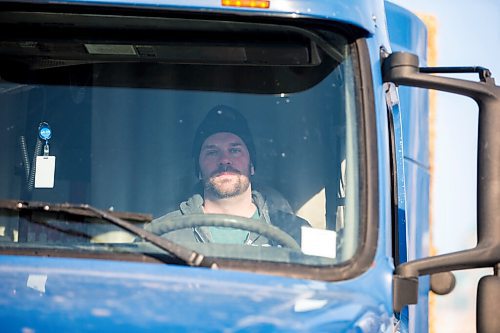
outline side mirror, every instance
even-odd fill
[[[500,278],[498,274],[500,267],[498,264],[495,269],[495,276],[485,276],[481,278],[478,285],[477,298],[477,307],[476,311],[477,319],[477,332],[500,332],[500,317],[495,309],[498,309],[500,297]]]
[[[499,266],[500,262],[500,87],[496,86],[489,70],[481,67],[418,67],[418,56],[408,53],[398,52],[392,54],[383,61],[383,81],[401,85],[438,90],[458,94],[472,98],[479,105],[479,118],[477,196],[477,224],[478,242],[476,248],[417,260],[402,264],[396,268],[393,287],[393,307],[395,312],[400,312],[405,305],[416,304],[418,295],[418,276],[465,269],[488,267],[494,268],[494,275],[486,277],[479,285],[478,296],[478,317],[477,326],[479,332],[500,332],[500,322],[496,310],[500,302],[499,292],[500,288]],[[479,73],[479,82],[432,75],[442,73],[472,73]]]

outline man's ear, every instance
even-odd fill
[[[252,177],[255,173],[255,170],[253,164],[251,164],[250,170],[250,174]]]

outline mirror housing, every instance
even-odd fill
[[[500,87],[496,85],[489,70],[481,67],[437,67],[431,68],[418,66],[418,56],[403,52],[397,52],[388,56],[383,62],[383,81],[407,86],[431,89],[462,95],[472,98],[479,105],[478,148],[477,200],[477,244],[475,248],[416,260],[399,265],[395,271],[393,289],[393,307],[395,312],[400,312],[405,305],[417,303],[418,291],[418,276],[458,270],[488,267],[495,268],[500,262]],[[480,82],[432,75],[432,73],[472,73],[479,73]],[[483,307],[482,312],[491,312],[481,316],[485,318],[498,316],[494,313],[496,306],[491,308],[491,302],[499,302],[499,298],[490,302],[484,302],[478,300],[478,304],[488,303],[490,308]],[[480,332],[500,332],[500,325]],[[486,282],[483,290],[491,288],[492,283]],[[494,269],[494,278],[498,281],[498,269]],[[478,297],[485,297],[487,293],[479,291]],[[488,326],[479,323],[480,319],[478,315],[478,328]]]
[[[500,269],[500,265],[497,265],[495,269],[495,274],[492,276],[483,276],[480,280],[478,285],[476,310],[477,320],[477,332],[499,332],[500,324],[500,317],[494,309],[498,309],[498,304],[500,297],[500,277],[498,274],[498,270]]]

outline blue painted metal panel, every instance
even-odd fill
[[[33,1],[27,0],[26,2],[46,3],[55,4],[60,3],[64,4],[95,5],[108,5],[139,8],[158,9],[167,9],[187,11],[218,12],[232,13],[243,15],[283,16],[295,18],[303,17],[327,20],[334,20],[358,26],[372,33],[375,31],[375,24],[373,18],[377,10],[377,1],[365,0],[338,1],[322,0],[307,0],[303,1],[293,0],[270,0],[270,8],[266,9],[252,8],[242,8],[222,6],[222,0],[192,0],[188,2],[181,0],[71,0],[41,0]]]
[[[352,331],[375,332],[384,331],[390,324],[390,316],[384,304],[389,289],[390,273],[383,265],[368,272],[355,283],[349,282],[336,284],[247,273],[155,264],[116,262],[99,260],[6,256],[0,256],[0,320],[2,324],[2,332],[107,332],[111,331],[128,332],[192,331],[217,332],[226,331],[321,332],[328,331],[337,332]]]
[[[408,261],[428,256],[429,236],[429,184],[430,180],[429,169],[429,110],[428,91],[423,89],[404,87],[400,87],[399,92],[404,152],[404,170],[398,170],[398,174],[404,174],[406,203],[406,225],[400,225],[400,230],[406,230],[407,257]],[[403,51],[418,54],[422,66],[426,65],[427,35],[425,25],[412,13],[396,5],[386,2],[387,19],[392,51]],[[419,287],[419,303],[409,307],[409,317],[408,328],[410,332],[428,332],[428,303],[429,277],[421,277]]]
[[[403,133],[404,157],[405,157],[404,170],[406,189],[406,211],[407,221],[402,230],[406,229],[408,252],[408,261],[428,256],[429,236],[429,184],[430,180],[429,169],[429,110],[428,91],[423,89],[404,87],[400,87],[399,95]],[[426,65],[427,35],[425,25],[414,15],[405,9],[390,3],[386,3],[388,26],[392,50],[410,52],[418,55],[422,66]],[[422,277],[419,283],[419,304],[409,307],[409,332],[426,332],[428,328],[428,303],[429,277]]]
[[[419,165],[407,160],[405,163],[406,179],[407,187],[412,190],[407,192],[407,199],[409,204],[407,206],[408,228],[408,259],[413,260],[430,256],[428,250],[430,241],[429,230],[429,170]],[[410,307],[410,318],[416,319],[411,322],[410,332],[428,332],[428,306],[429,276],[419,277],[419,287],[418,304]]]
[[[401,87],[399,90],[403,124],[405,130],[404,134],[405,150],[405,158],[411,160],[427,169],[430,167],[429,152],[429,107],[428,90],[417,88]]]
[[[429,167],[429,134],[428,127],[429,115],[428,92],[424,89],[401,87],[399,93],[400,100],[402,111],[403,127],[405,128],[404,136],[405,154],[406,157],[426,167]],[[425,66],[426,62],[427,36],[426,28],[423,22],[409,11],[386,1],[388,30],[391,42],[392,51],[404,51],[413,53],[419,56],[421,66]]]
[[[418,55],[422,63],[426,63],[427,55],[427,34],[425,24],[414,14],[406,9],[387,1],[385,3],[388,31],[393,51],[404,51],[411,52]]]

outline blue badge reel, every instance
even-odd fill
[[[43,149],[43,156],[36,156],[35,183],[35,188],[54,188],[55,168],[55,156],[50,156],[49,141],[52,137],[52,131],[50,125],[46,122],[41,122],[38,128],[38,134],[39,138],[45,142]]]

